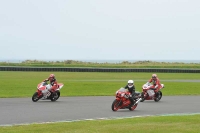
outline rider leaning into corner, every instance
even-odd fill
[[[58,83],[57,82],[54,74],[50,74],[50,76],[42,82],[45,82],[50,81],[50,84],[52,87],[48,89],[50,91],[54,93],[55,93],[55,92],[58,87]]]
[[[154,91],[156,95],[156,97],[158,93],[156,92],[158,92],[160,88],[162,88],[160,81],[156,74],[152,74],[152,75],[151,79],[145,84],[150,84],[152,81],[153,85],[154,88],[152,88]]]
[[[131,100],[131,105],[130,105],[131,107],[134,103],[133,99],[135,95],[135,90],[134,81],[132,80],[128,80],[128,81],[127,85],[123,88],[127,89],[128,89],[128,90],[131,94],[129,97],[130,102]]]

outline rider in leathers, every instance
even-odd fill
[[[128,84],[123,88],[127,89],[128,89],[128,90],[131,94],[129,98],[130,102],[131,100],[131,105],[130,105],[131,107],[134,103],[133,99],[135,95],[135,90],[134,81],[132,80],[128,80]]]
[[[50,81],[51,86],[52,86],[49,90],[54,93],[55,93],[55,92],[58,87],[58,83],[57,82],[54,74],[50,74],[50,76],[48,78],[43,81],[44,82]]]
[[[151,79],[145,84],[148,84],[152,82],[154,87],[155,88],[151,88],[154,90],[156,97],[158,94],[158,92],[160,88],[162,88],[160,81],[156,74],[152,74],[152,75]]]

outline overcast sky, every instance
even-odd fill
[[[200,60],[200,0],[0,0],[0,60],[5,59],[13,59],[24,60],[28,59],[47,60],[66,60],[70,59],[77,60]]]

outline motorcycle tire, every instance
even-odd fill
[[[32,97],[32,101],[35,102],[37,102],[39,100],[38,95],[38,94],[39,93],[35,92]]]
[[[60,91],[56,91],[55,95],[52,95],[50,99],[52,101],[56,101],[60,96]]]
[[[162,97],[162,92],[160,91],[158,91],[158,95],[157,96],[154,100],[156,102],[160,101],[160,100]]]
[[[120,107],[121,103],[122,102],[115,99],[112,104],[111,109],[114,111],[118,111],[116,110],[120,109],[121,105]]]

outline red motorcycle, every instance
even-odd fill
[[[124,109],[128,108],[131,112],[132,111],[137,107],[139,101],[143,99],[140,98],[140,92],[135,92],[134,104],[131,106],[130,107],[131,101],[130,102],[129,98],[131,94],[128,90],[127,92],[127,89],[123,88],[121,88],[117,91],[116,92],[116,98],[113,102],[111,107],[113,111],[117,111],[119,109]]]
[[[142,102],[146,100],[155,100],[153,101],[157,102],[162,98],[162,94],[161,89],[165,88],[164,87],[164,84],[161,84],[162,87],[158,90],[157,94],[155,94],[154,90],[155,90],[153,85],[149,84],[144,84],[142,87],[143,92],[141,94],[142,100],[139,102]]]
[[[58,82],[58,87],[55,92],[56,93],[52,93],[52,92],[48,90],[52,87],[51,86],[50,84],[47,84],[47,82],[42,82],[38,84],[37,87],[37,91],[33,94],[32,99],[33,102],[36,102],[40,99],[44,100],[49,99],[52,101],[56,101],[60,96],[60,90],[64,85],[65,84],[59,83]]]

